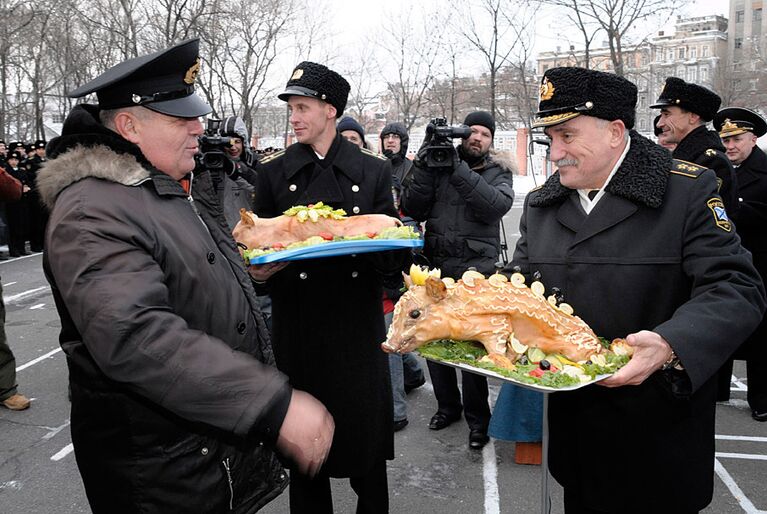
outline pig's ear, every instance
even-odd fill
[[[407,289],[411,289],[413,286],[413,282],[409,274],[407,274],[404,272],[402,272],[403,279]]]
[[[441,301],[443,299],[447,296],[447,288],[444,282],[440,279],[433,276],[429,276],[426,280],[425,284],[427,293],[435,302]]]
[[[253,219],[250,214],[246,209],[242,208],[240,210],[241,222],[245,225],[255,226],[254,220]]]

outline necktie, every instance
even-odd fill
[[[598,193],[600,191],[598,190],[590,190],[587,194],[588,197],[592,202]]]

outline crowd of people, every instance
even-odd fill
[[[61,342],[70,371],[72,441],[92,512],[256,511],[288,487],[291,513],[333,513],[330,478],[346,478],[357,497],[357,513],[389,512],[387,461],[394,458],[394,432],[407,428],[407,393],[425,384],[425,371],[413,355],[385,354],[379,349],[403,286],[401,273],[414,261],[441,269],[443,277],[460,278],[465,271],[540,274],[556,286],[595,332],[607,338],[625,337],[635,352],[629,364],[598,385],[551,395],[548,420],[542,419],[540,394],[505,384],[492,410],[485,377],[455,369],[427,361],[437,403],[427,428],[439,431],[464,417],[468,425],[467,448],[481,451],[491,436],[517,442],[517,462],[539,464],[542,422],[550,423],[550,470],[565,490],[566,513],[699,512],[712,500],[715,401],[728,398],[732,358],[747,359],[750,408],[755,421],[767,421],[766,383],[756,368],[764,355],[766,257],[760,222],[767,217],[767,159],[755,142],[767,129],[758,112],[738,107],[720,108],[720,98],[708,89],[670,76],[655,105],[657,144],[634,131],[637,86],[617,75],[574,67],[548,69],[543,76],[534,126],[545,130],[556,172],[526,197],[513,261],[501,263],[500,223],[513,204],[515,164],[492,150],[497,123],[491,112],[473,111],[463,120],[470,132],[438,162],[434,161],[431,131],[412,160],[407,155],[410,137],[403,123],[389,122],[378,135],[380,154],[370,149],[362,124],[343,114],[351,86],[342,76],[320,63],[298,63],[278,98],[287,103],[296,144],[264,154],[250,149],[247,127],[237,115],[223,119],[218,132],[228,138],[224,165],[200,166],[201,121],[212,109],[195,94],[199,41],[195,39],[120,63],[71,93],[75,99],[94,93],[98,103],[79,103],[66,118],[61,135],[23,156],[14,144],[1,164],[23,186],[24,232],[6,205],[11,255],[44,248],[43,266],[61,318]],[[322,203],[356,214],[388,214],[421,232],[425,247],[416,255],[404,250],[245,266],[231,234],[243,208],[269,219],[294,206]],[[21,408],[11,353],[0,325],[0,399],[8,409]],[[612,466],[590,456],[595,435],[618,434],[626,443],[621,463]],[[39,206],[45,237],[31,223]]]

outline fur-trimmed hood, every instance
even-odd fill
[[[37,186],[42,202],[51,210],[60,192],[70,185],[85,178],[92,177],[127,185],[136,185],[150,178],[153,169],[136,145],[125,140],[102,125],[98,118],[98,106],[81,104],[75,107],[65,121],[61,136],[51,140],[48,149],[49,159],[43,165],[37,175]]]
[[[92,177],[107,180],[125,185],[136,185],[150,178],[150,172],[137,161],[135,157],[129,154],[120,154],[103,145],[92,147],[78,145],[55,159],[45,163],[38,174],[37,185],[41,199],[48,208],[52,209],[60,192],[70,185],[84,178]]]
[[[515,175],[519,173],[517,162],[513,153],[509,151],[497,151],[491,148],[489,158],[490,162],[494,163],[510,174]]]
[[[657,208],[661,206],[665,192],[670,171],[673,167],[673,160],[669,152],[636,132],[632,130],[630,134],[631,145],[625,158],[618,170],[606,187],[607,192],[647,206],[653,208]],[[560,203],[570,195],[577,192],[573,189],[567,188],[560,183],[560,174],[556,172],[537,190],[531,193],[530,205],[534,207],[545,207]]]

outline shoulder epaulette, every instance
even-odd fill
[[[670,171],[670,173],[678,175],[686,176],[690,178],[698,178],[702,172],[706,170],[707,168],[698,165],[690,162],[679,159],[673,159],[674,166]]]
[[[361,148],[362,153],[383,160],[388,160],[385,156],[377,153],[365,148]]]
[[[261,164],[265,164],[274,160],[279,157],[280,157],[285,154],[283,153],[287,150],[283,149],[269,155],[265,157],[258,162]]]
[[[717,155],[717,154],[716,150],[710,148],[705,151],[705,153],[706,155],[712,157]]]

